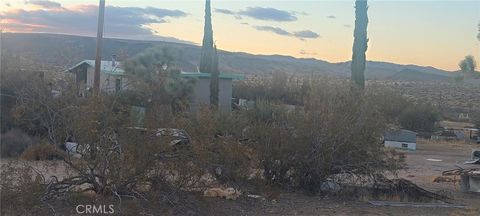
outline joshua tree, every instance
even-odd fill
[[[187,110],[188,102],[188,96],[193,90],[193,84],[194,80],[190,79],[185,79],[180,76],[180,71],[177,67],[178,63],[182,58],[182,51],[178,49],[170,47],[154,47],[148,49],[125,61],[123,65],[129,80],[129,84],[133,86],[136,91],[124,94],[133,94],[130,102],[133,102],[137,105],[145,106],[152,101],[155,104],[170,104],[173,112],[177,114]]]
[[[476,63],[473,56],[472,55],[468,55],[459,63],[459,67],[460,67],[462,73],[467,74],[467,73],[471,73],[475,72],[476,67]]]
[[[354,39],[352,60],[351,67],[352,72],[351,74],[351,78],[356,85],[362,88],[365,86],[365,78],[364,74],[366,61],[366,57],[365,53],[367,49],[368,45],[367,30],[368,20],[367,11],[368,9],[367,0],[356,0],[355,5],[355,20]]]
[[[214,107],[218,107],[219,82],[218,77],[219,75],[217,50],[213,43],[213,33],[211,21],[211,13],[210,0],[206,0],[205,11],[205,19],[204,34],[201,55],[200,68],[200,72],[206,72],[211,73],[210,92],[210,104]]]

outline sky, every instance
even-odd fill
[[[354,0],[339,0],[333,1],[311,0],[212,0],[212,21],[215,41],[219,49],[230,51],[258,54],[273,54],[288,55],[300,58],[314,58],[332,62],[345,62],[351,59],[352,52],[354,21]],[[368,43],[367,60],[430,66],[451,71],[458,70],[458,62],[467,55],[473,55],[480,65],[480,42],[477,37],[480,20],[480,0],[425,0],[421,1],[403,0],[370,0],[369,5]],[[104,37],[149,40],[163,40],[188,43],[201,44],[203,33],[204,0],[106,0]],[[96,36],[98,9],[98,0],[1,0],[0,9],[1,29],[5,32],[42,32],[92,36]]]

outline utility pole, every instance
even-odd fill
[[[100,91],[100,80],[101,60],[102,42],[103,36],[104,16],[105,4],[105,0],[100,0],[99,5],[98,27],[97,32],[96,53],[95,63],[94,80],[93,92],[95,96],[98,96]]]

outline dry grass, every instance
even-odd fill
[[[389,81],[369,81],[369,85],[378,85],[388,87],[412,99],[437,105],[441,108],[443,115],[452,120],[458,119],[458,113],[480,113],[480,83],[457,83],[448,81],[428,82],[411,82]]]

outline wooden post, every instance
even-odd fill
[[[101,60],[101,56],[102,44],[103,34],[104,18],[105,0],[100,0],[99,5],[98,28],[97,31],[96,54],[95,63],[94,79],[94,83],[93,90],[95,96],[98,96],[100,91],[100,80]]]

